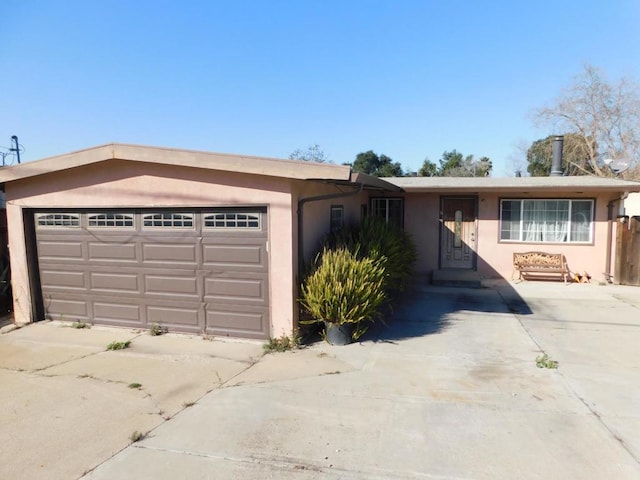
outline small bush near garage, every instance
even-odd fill
[[[168,333],[168,328],[162,326],[158,324],[153,324],[150,329],[149,332],[151,336],[159,336]]]
[[[386,273],[383,258],[375,258],[367,257],[361,258],[343,246],[335,249],[325,248],[318,258],[314,269],[304,281],[301,290],[301,304],[311,316],[310,322],[322,322],[338,325],[350,324],[354,327],[352,335],[354,340],[363,334],[369,325],[379,314],[378,310],[386,298],[384,285]]]
[[[74,322],[71,324],[71,328],[78,329],[87,329],[91,328],[91,324],[88,323],[83,321],[76,321],[78,322]]]
[[[399,228],[395,227],[376,217],[367,217],[357,226],[343,229],[329,237],[326,244],[330,248],[345,248],[360,258],[370,258],[381,263],[384,267],[385,273],[384,287],[389,297],[404,290],[410,278],[417,255],[415,246],[409,234]]]
[[[295,349],[299,347],[301,339],[297,332],[294,332],[292,336],[288,336],[284,335],[280,337],[270,337],[267,343],[266,342],[263,346],[265,353],[279,352],[283,352]]]

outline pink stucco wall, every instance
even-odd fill
[[[342,205],[344,209],[344,215],[345,225],[357,224],[361,219],[361,206],[368,204],[368,195],[365,191],[356,194],[325,200],[303,202],[303,216],[304,228],[303,233],[305,262],[310,262],[320,249],[323,241],[330,230],[330,211],[332,205]],[[299,182],[294,195],[296,209],[299,200],[312,198],[318,196],[330,194],[348,194],[353,191],[355,187],[338,187],[334,185],[309,182],[305,183]]]
[[[296,269],[295,242],[296,235],[294,217],[296,208],[292,202],[293,181],[282,178],[189,168],[180,168],[164,165],[118,161],[109,161],[85,167],[76,168],[29,179],[7,183],[7,210],[16,324],[29,322],[32,317],[22,212],[22,208],[81,207],[143,207],[259,205],[268,207],[269,227],[269,243],[278,247],[269,249],[270,279],[269,283],[271,336],[289,335],[296,320],[294,273]]]
[[[607,257],[607,203],[618,198],[616,194],[605,193],[601,194],[561,195],[551,192],[537,193],[534,198],[595,198],[595,220],[592,244],[586,245],[519,243],[499,242],[499,206],[501,198],[524,198],[524,194],[481,193],[477,195],[478,207],[476,245],[478,271],[483,278],[511,278],[513,253],[538,250],[553,253],[563,253],[572,271],[590,273],[596,281],[604,281]],[[417,272],[426,273],[438,269],[439,247],[439,224],[440,193],[405,193],[405,228],[413,237],[418,247]]]

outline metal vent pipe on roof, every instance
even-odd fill
[[[553,151],[552,164],[551,169],[550,176],[563,176],[562,163],[563,137],[564,136],[555,136],[553,143]]]

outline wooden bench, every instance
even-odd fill
[[[551,279],[560,276],[566,285],[568,278],[571,278],[571,274],[567,265],[566,260],[563,254],[556,254],[534,251],[533,252],[513,253],[513,268],[519,272],[519,279],[523,280],[532,279]]]

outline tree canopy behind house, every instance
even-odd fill
[[[565,134],[564,138],[562,168],[565,175],[593,175],[595,173],[589,161],[589,152],[597,149],[597,145],[591,145],[590,148],[586,148],[583,136],[573,134]],[[553,145],[555,134],[548,137],[534,141],[527,151],[527,171],[532,176],[550,176],[553,156]]]
[[[394,177],[403,176],[403,171],[400,162],[395,162],[389,157],[383,154],[379,155],[371,150],[357,154],[352,170],[355,172],[360,172],[379,177]]]
[[[439,161],[439,166],[427,158],[418,172],[418,176],[464,177],[482,177],[490,175],[493,166],[491,160],[487,157],[480,157],[477,161],[473,155],[466,156],[454,149],[443,153]]]

